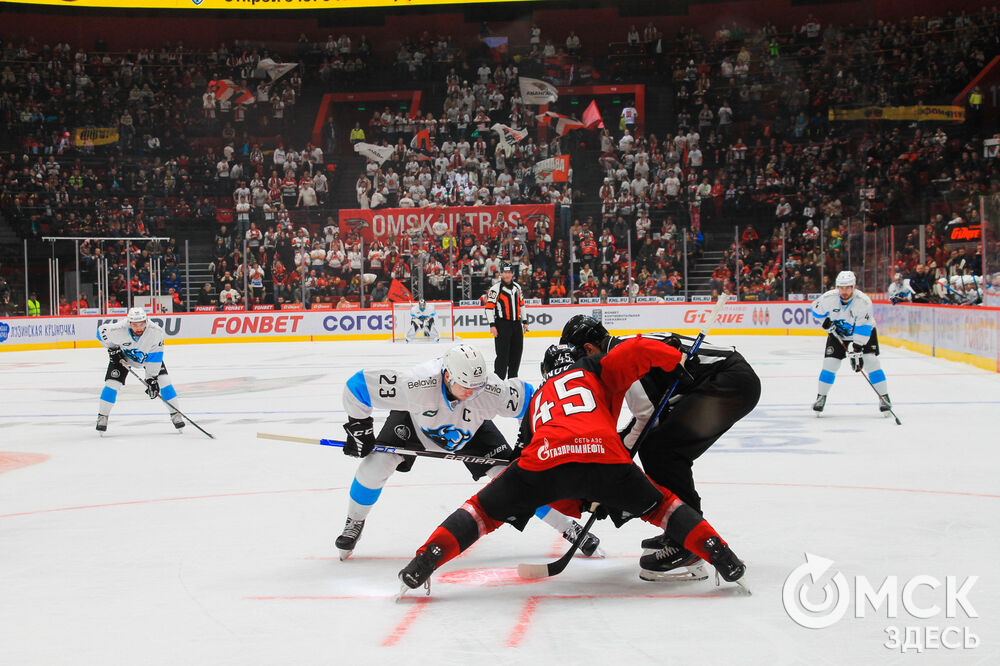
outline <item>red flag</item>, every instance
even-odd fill
[[[429,129],[424,129],[417,132],[411,140],[410,147],[419,151],[421,150],[430,153],[431,149]]]
[[[392,302],[413,302],[413,297],[409,289],[398,280],[394,278],[391,283],[387,298]]]
[[[596,104],[596,100],[592,100],[584,112],[582,117],[582,121],[586,129],[604,129],[605,127],[601,114]]]

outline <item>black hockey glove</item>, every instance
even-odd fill
[[[829,331],[834,327],[834,323],[831,319],[827,317],[822,323],[822,329]]]
[[[847,358],[849,359],[852,369],[856,372],[861,372],[863,368],[862,348],[855,343],[851,342],[848,346]]]
[[[363,419],[349,418],[348,423],[343,426],[348,435],[343,450],[344,454],[353,457],[363,458],[369,454],[373,449],[375,445],[375,440],[373,430],[373,417],[368,417]]]
[[[115,366],[119,366],[122,365],[126,358],[120,346],[115,348],[109,348],[108,352],[111,364]]]
[[[684,393],[685,389],[689,389],[695,382],[695,380],[685,366],[679,363],[669,374],[673,378],[677,380],[677,388],[674,393]]]
[[[160,395],[160,389],[157,377],[153,377],[146,380],[146,394],[151,398],[149,399],[154,399]]]

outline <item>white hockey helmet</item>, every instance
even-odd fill
[[[964,284],[967,286],[974,286],[977,281],[973,275],[964,275],[962,279]]]
[[[147,315],[143,307],[134,307],[128,310],[126,318],[129,324],[142,322],[144,324],[147,320]]]
[[[853,287],[856,286],[856,277],[853,271],[842,271],[838,273],[834,284],[838,287],[849,286]]]
[[[443,357],[443,369],[449,374],[449,381],[454,382],[465,388],[478,391],[486,386],[488,374],[485,359],[482,353],[476,348],[466,344],[460,344],[448,350]]]
[[[902,274],[900,273],[895,273],[893,279],[895,281],[901,281],[902,279]]]
[[[948,285],[948,281],[946,277],[941,277],[936,280],[937,284],[942,286],[943,287]]]
[[[951,284],[953,285],[957,285],[962,283],[962,276],[956,275],[952,275],[950,279]]]

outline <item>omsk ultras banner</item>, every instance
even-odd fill
[[[115,143],[119,140],[119,136],[117,128],[109,127],[89,127],[87,128],[75,128],[73,134],[73,144],[79,146],[100,146]]]
[[[534,226],[540,222],[547,222],[551,232],[554,215],[554,205],[550,204],[494,206],[467,206],[379,209],[342,209],[339,213],[340,232],[342,236],[360,230],[366,242],[376,239],[385,242],[419,230],[427,237],[432,236],[432,226],[442,215],[450,232],[459,234],[462,221],[468,221],[472,226],[472,233],[479,238],[483,237],[491,227],[498,225],[514,229],[523,221],[528,229],[529,237],[534,238]]]
[[[892,120],[897,121],[924,121],[963,122],[965,118],[965,111],[963,107],[955,106],[916,105],[918,106],[884,107],[873,106],[849,109],[841,108],[830,108],[828,115],[830,121]]]
[[[414,5],[436,5],[467,4],[471,2],[490,2],[496,0],[0,0],[0,3],[50,5],[69,7],[95,7],[139,9],[272,9],[327,9],[365,7],[396,7]],[[505,0],[522,2],[528,0]]]

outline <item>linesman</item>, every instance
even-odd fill
[[[510,264],[503,264],[501,271],[501,280],[491,286],[487,293],[486,315],[490,325],[490,333],[495,339],[496,356],[495,365],[495,373],[503,379],[517,377],[523,349],[523,335],[528,329],[524,314],[524,300],[521,288],[514,279],[513,269]]]

